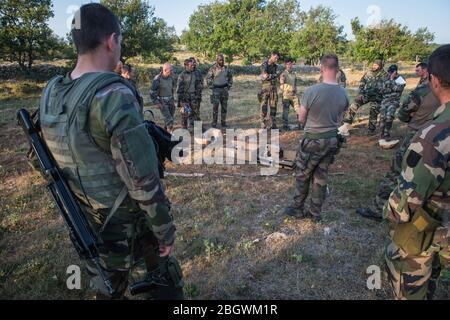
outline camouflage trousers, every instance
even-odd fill
[[[175,98],[171,97],[169,98],[162,98],[161,101],[161,109],[160,109],[162,116],[163,116],[166,130],[172,131],[174,126],[175,104],[174,99]]]
[[[437,288],[442,269],[450,267],[450,241],[448,228],[448,224],[446,227],[441,227],[436,230],[434,234],[434,238],[430,247],[425,251],[417,255],[409,255],[396,244],[394,240],[386,247],[385,256],[386,269],[388,274],[388,278],[396,299],[401,300],[431,300],[433,297]],[[393,240],[395,231],[391,230],[391,236]]]
[[[381,182],[379,186],[378,192],[375,199],[374,199],[371,207],[372,211],[382,214],[383,209],[391,194],[398,185],[398,179],[400,175],[402,170],[402,166],[403,158],[410,145],[412,140],[417,132],[410,129],[404,138],[402,144],[398,147],[392,160],[390,170],[386,174]]]
[[[292,106],[296,111],[300,108],[300,104],[299,99],[297,96],[291,96],[289,97],[283,97],[283,102],[282,100],[283,106],[283,115],[282,117],[283,121],[283,125],[285,128],[289,126],[289,111]]]
[[[399,107],[399,101],[383,101],[381,105],[380,112],[380,132],[383,137],[389,137],[392,127],[395,116],[396,111]]]
[[[277,129],[276,123],[277,107],[278,99],[278,95],[276,87],[264,89],[260,92],[261,111],[260,116],[261,128],[266,129]],[[269,119],[265,119],[267,118],[269,107],[270,111]]]
[[[314,217],[320,217],[321,213],[322,207],[326,199],[328,186],[328,174],[329,166],[334,162],[338,149],[338,138],[313,140],[304,138],[297,153],[296,162],[297,166],[296,173],[296,190],[292,207],[300,210],[304,210],[306,201],[309,194],[311,194],[310,201],[311,201],[310,212]]]
[[[189,125],[193,128],[195,120],[196,121],[201,121],[200,114],[200,100],[193,94],[192,94],[185,97],[186,98],[181,101],[179,106],[180,110],[181,115],[182,113],[182,125],[183,129],[187,129],[188,127],[188,122],[189,120]],[[190,109],[190,112],[186,113],[184,108],[186,104],[188,104]]]
[[[114,215],[100,236],[103,244],[99,245],[101,264],[106,275],[111,280],[115,294],[111,296],[105,286],[103,280],[92,261],[86,261],[87,272],[90,278],[90,290],[97,299],[123,299],[127,288],[143,281],[156,278],[164,286],[152,286],[142,294],[144,298],[151,299],[174,300],[183,298],[183,285],[181,268],[175,258],[160,258],[158,241],[147,226],[144,215],[139,213],[131,213],[127,210],[121,208]],[[97,234],[109,212],[95,212],[89,210],[88,217]],[[175,275],[173,270],[177,270]]]
[[[373,131],[377,128],[378,116],[380,112],[380,101],[365,96],[361,99],[356,98],[353,104],[351,105],[344,118],[344,123],[352,124],[357,113],[360,108],[364,105],[370,103],[369,129]]]
[[[219,104],[221,107],[221,121],[222,125],[226,125],[227,114],[228,106],[228,99],[229,97],[228,88],[214,88],[211,97],[211,102],[213,105],[213,118],[212,125],[217,126],[218,120]]]

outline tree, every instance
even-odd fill
[[[227,61],[231,62],[236,55],[251,60],[258,59],[265,56],[272,50],[280,51],[282,55],[289,53],[292,34],[298,27],[300,11],[297,0],[229,0],[222,2],[215,2],[200,6],[191,16],[189,22],[189,29],[183,32],[181,40],[189,49],[202,53],[205,57],[213,58],[219,51],[227,55]]]
[[[46,23],[53,15],[51,0],[0,0],[0,41],[2,45],[0,47],[0,53],[3,59],[7,61],[16,62],[24,69],[30,70],[33,64],[36,59],[46,59],[50,58],[51,51],[58,46],[58,40]]]
[[[379,58],[385,61],[392,59],[415,59],[418,57],[424,58],[432,52],[431,44],[434,39],[434,35],[425,28],[421,28],[414,34],[406,27],[392,20],[382,20],[380,24],[375,27],[366,27],[362,26],[358,18],[352,19],[352,29],[355,39],[350,48],[350,54],[356,61],[372,61]]]
[[[130,57],[140,56],[159,61],[167,60],[171,57],[173,50],[173,44],[177,41],[174,28],[168,27],[165,21],[159,18],[154,16],[154,7],[150,6],[147,1],[137,0],[102,0],[101,3],[111,9],[117,16],[121,22],[122,26],[123,39],[122,50],[122,59],[126,62]]]
[[[320,58],[324,53],[329,52],[342,53],[346,45],[345,34],[343,34],[343,26],[338,25],[336,21],[337,17],[333,12],[331,8],[319,5],[319,6],[311,8],[308,13],[303,14],[303,26],[295,34],[293,38],[291,49],[293,56],[299,57],[303,57],[307,59],[307,64],[314,64],[319,62]]]

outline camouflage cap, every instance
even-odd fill
[[[398,70],[398,66],[395,64],[394,64],[390,66],[388,70],[389,73],[397,72]]]

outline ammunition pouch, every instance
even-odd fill
[[[428,250],[433,243],[434,239],[434,233],[441,224],[441,221],[437,220],[430,215],[424,208],[420,207],[415,212],[411,222],[402,224],[398,224],[395,228],[393,239],[397,246],[401,248],[407,255],[416,256]]]

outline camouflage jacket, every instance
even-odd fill
[[[110,191],[126,188],[128,196],[114,215],[125,224],[136,219],[137,215],[143,213],[149,226],[161,244],[171,245],[174,241],[175,229],[170,211],[170,205],[159,177],[156,148],[144,122],[142,108],[136,97],[137,93],[123,83],[116,81],[100,89],[84,90],[83,85],[85,81],[97,74],[91,73],[83,75],[80,79],[72,80],[68,74],[64,79],[50,94],[53,100],[40,102],[50,110],[58,105],[66,105],[68,110],[74,110],[75,126],[69,121],[55,121],[43,126],[43,132],[53,132],[59,141],[68,141],[65,143],[51,143],[54,138],[53,134],[44,137],[53,147],[56,159],[78,198],[85,212],[96,220],[112,207],[111,199],[113,195]],[[75,105],[78,95],[92,97],[89,106],[79,107]],[[62,125],[57,134],[53,127],[57,124]],[[52,113],[41,107],[41,114]],[[62,120],[67,114],[59,114]],[[75,166],[77,174],[71,174]],[[108,75],[108,73],[96,73],[102,75]],[[115,170],[108,170],[110,165]],[[124,230],[117,230],[118,234]],[[48,95],[44,94],[42,100]],[[76,132],[73,128],[78,128]],[[81,184],[81,188],[76,187]]]
[[[434,119],[424,128],[418,132],[404,156],[403,169],[398,186],[394,191],[384,209],[384,215],[387,220],[393,223],[409,223],[413,217],[415,212],[419,207],[424,208],[430,206],[441,209],[446,211],[450,210],[450,169],[449,165],[450,155],[450,102],[446,102],[448,104],[440,106],[434,115]]]
[[[427,80],[422,82],[406,97],[405,97],[397,114],[398,119],[403,122],[408,123],[410,128],[414,130],[419,130],[423,126],[433,119],[433,115],[439,106],[439,102],[432,92],[429,81]]]
[[[400,100],[406,84],[401,84],[397,81],[400,80],[405,80],[399,74],[396,79],[393,81],[390,77],[386,78],[385,82],[384,82],[382,91],[383,95],[383,103],[390,103],[398,105],[400,102]]]
[[[178,76],[177,90],[178,102],[186,101],[193,94],[197,99],[201,99],[203,87],[203,79],[199,76],[200,72],[197,71],[189,72],[185,70]]]
[[[215,65],[211,67],[207,74],[206,78],[206,82],[207,86],[211,89],[228,87],[230,90],[233,84],[233,76],[230,70],[227,66],[221,67],[219,65],[215,64]]]
[[[261,72],[262,88],[265,89],[271,89],[275,88],[276,90],[276,82],[280,75],[278,72],[278,65],[274,63],[275,64],[269,65],[269,63],[267,59],[261,66]]]
[[[161,104],[160,98],[165,97],[173,97],[176,89],[177,83],[177,79],[172,74],[169,78],[165,79],[161,73],[155,77],[152,83],[152,86],[150,90],[150,96],[153,103],[157,104]]]
[[[343,70],[341,69],[340,68],[336,76],[336,81],[341,87],[346,88],[347,84],[347,79],[345,74]],[[319,82],[323,82],[323,76],[321,75],[319,79]]]
[[[375,97],[381,99],[383,87],[385,81],[388,76],[387,72],[383,68],[375,72],[371,71],[366,72],[360,81],[359,90],[360,95],[363,95],[367,97]]]
[[[283,71],[280,77],[280,82],[285,82],[280,87],[282,91],[283,95],[283,98],[291,97],[296,95],[297,93],[297,82],[298,84],[297,78],[297,74],[293,71],[289,72],[287,70]]]

